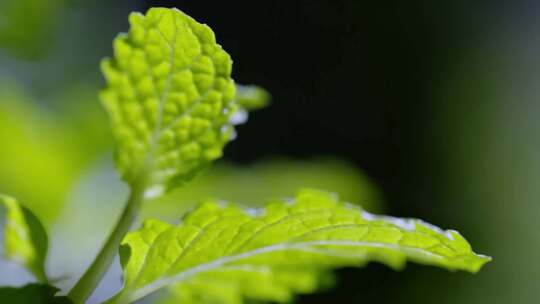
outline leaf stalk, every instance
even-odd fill
[[[140,179],[132,185],[130,196],[120,217],[106,242],[92,263],[67,295],[76,304],[83,304],[96,288],[114,260],[121,242],[135,221],[137,217],[143,201],[146,187],[146,179]]]

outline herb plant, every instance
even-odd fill
[[[98,255],[66,296],[54,296],[57,292],[45,270],[48,242],[45,228],[31,211],[10,196],[0,196],[0,201],[6,208],[5,257],[26,267],[39,282],[22,288],[0,288],[0,302],[84,303],[99,283],[118,253],[123,270],[123,287],[105,303],[131,303],[159,290],[167,290],[159,300],[164,303],[241,303],[245,300],[290,302],[296,294],[313,292],[328,283],[332,269],[349,266],[361,266],[372,261],[383,263],[395,269],[401,269],[407,260],[454,270],[477,272],[490,258],[473,252],[468,242],[456,230],[445,231],[419,220],[373,215],[354,205],[340,201],[336,195],[321,190],[301,189],[293,199],[273,200],[264,208],[246,208],[220,201],[206,201],[183,217],[178,225],[148,218],[139,229],[129,231],[146,200],[167,194],[171,190],[183,185],[222,155],[224,146],[234,137],[234,126],[248,110],[264,106],[267,95],[257,88],[236,85],[231,77],[232,60],[217,42],[211,29],[176,9],[152,8],[146,14],[132,13],[129,19],[131,27],[127,34],[121,34],[114,40],[114,56],[101,62],[107,85],[100,96],[109,115],[116,144],[115,160],[118,172],[131,190],[124,210]]]

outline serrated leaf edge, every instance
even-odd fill
[[[365,254],[352,254],[348,255],[323,248],[317,248],[317,246],[340,246],[349,247],[382,248],[407,253],[418,253],[431,258],[435,261],[445,261],[447,258],[442,255],[437,254],[425,249],[403,245],[369,241],[342,241],[322,240],[320,241],[312,241],[293,243],[284,243],[258,248],[254,250],[233,255],[225,256],[210,262],[199,265],[174,275],[161,278],[141,287],[131,290],[122,290],[117,296],[122,299],[131,302],[139,299],[149,294],[162,288],[185,280],[197,274],[222,267],[228,263],[235,262],[261,254],[286,250],[295,250],[303,252],[320,253],[328,256],[350,258],[362,258]],[[362,217],[370,221],[382,220],[387,221],[400,228],[406,230],[413,230],[416,224],[422,225],[427,228],[433,230],[446,236],[450,240],[454,239],[453,234],[461,235],[455,230],[443,230],[438,227],[418,219],[400,218],[383,215],[374,215],[365,211],[357,206],[347,203],[343,203],[344,207],[348,208],[352,212],[360,212]],[[476,273],[485,263],[491,261],[491,257],[480,254],[472,253],[472,257],[478,258],[476,264],[468,268],[461,268],[472,273]],[[266,208],[242,208],[243,211],[253,219],[266,213]],[[358,224],[349,224],[347,225],[337,225],[320,229],[331,229],[363,226]],[[404,259],[399,265],[389,265],[393,268],[401,270],[408,260]],[[230,204],[222,202],[219,204],[224,208]],[[115,296],[107,303],[115,303],[116,296]],[[456,270],[449,267],[441,266],[450,270]],[[189,247],[190,243],[184,250],[184,254]],[[253,268],[249,264],[243,265]],[[144,223],[151,222],[154,220],[149,220]],[[294,205],[293,201],[289,204]],[[130,246],[126,244],[122,246]]]

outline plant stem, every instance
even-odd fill
[[[118,251],[119,245],[138,215],[139,210],[144,198],[145,183],[143,181],[136,183],[131,187],[132,191],[125,207],[113,231],[97,256],[83,275],[70,291],[68,297],[76,304],[83,304],[97,286],[112,263]]]

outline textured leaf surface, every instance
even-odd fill
[[[13,198],[4,195],[0,195],[0,202],[6,209],[6,224],[4,234],[4,254],[7,259],[20,263],[36,276],[39,281],[46,282],[47,278],[45,272],[45,262],[48,246],[48,238],[45,229],[39,220],[27,209],[21,205]]]
[[[124,179],[129,183],[133,183],[143,175],[148,175],[148,195],[156,195],[185,181],[198,172],[200,168],[221,156],[223,147],[232,137],[233,129],[230,119],[236,110],[234,82],[231,78],[232,61],[229,55],[217,44],[212,30],[176,9],[151,8],[145,16],[138,13],[131,13],[129,20],[131,27],[128,34],[121,35],[114,40],[114,59],[104,59],[101,67],[109,85],[102,93],[102,100],[110,115],[117,144],[117,166]]]
[[[311,292],[321,285],[320,274],[326,274],[329,269],[345,266],[360,266],[370,261],[378,261],[397,269],[401,268],[407,260],[457,270],[476,272],[490,258],[472,252],[471,247],[461,235],[453,230],[445,231],[420,221],[372,215],[355,206],[343,203],[329,193],[313,190],[304,190],[292,201],[278,201],[270,203],[265,209],[245,209],[220,203],[209,202],[188,214],[178,226],[154,220],[147,221],[140,230],[128,234],[124,241],[120,252],[124,273],[124,288],[111,302],[123,303],[135,300],[163,287],[175,284],[176,291],[187,303],[240,303],[242,298],[270,300],[281,302],[289,301],[295,293]]]
[[[30,284],[20,288],[6,287],[0,288],[0,303],[11,303],[15,304],[19,303],[48,304],[68,304],[72,303],[67,297],[54,295],[60,290],[49,285],[39,284]]]

